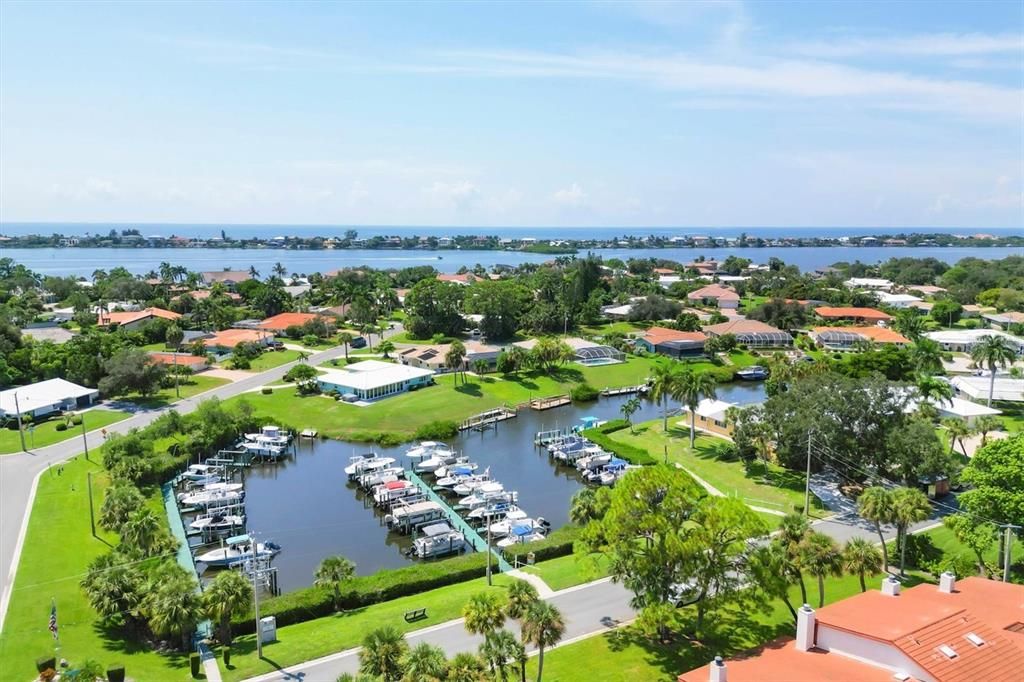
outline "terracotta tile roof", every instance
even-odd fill
[[[693,332],[681,331],[663,327],[654,326],[650,328],[643,334],[641,338],[654,346],[671,341],[704,341],[708,337],[702,332]]]
[[[868,320],[888,320],[892,317],[881,311],[872,308],[854,307],[834,307],[824,306],[815,308],[815,313],[821,317],[826,318],[856,318]]]
[[[873,326],[859,326],[855,327],[817,327],[813,329],[814,334],[819,334],[827,332],[841,332],[852,333],[877,343],[910,344],[910,340],[894,330],[883,327]]]
[[[892,672],[849,658],[816,649],[805,652],[797,650],[791,638],[781,638],[755,650],[726,661],[728,682],[893,682]],[[709,680],[710,664],[681,674],[676,682],[705,682]]]
[[[203,365],[207,363],[207,358],[183,353],[176,354],[169,352],[165,353],[157,352],[150,352],[149,355],[153,362],[160,364],[172,365],[193,366]]]
[[[745,319],[735,319],[729,321],[704,327],[705,332],[715,335],[721,335],[729,333],[736,335],[742,334],[763,333],[776,333],[782,331],[766,323],[757,320]]]
[[[219,347],[233,348],[239,343],[247,343],[251,342],[260,343],[273,335],[266,331],[246,329],[228,329],[216,333],[213,337],[202,340],[206,348]]]
[[[285,312],[265,319],[257,326],[262,329],[277,331],[283,331],[289,327],[295,325],[301,325],[318,318],[318,314],[308,313]]]
[[[168,320],[175,320],[181,318],[180,314],[170,311],[158,308],[147,308],[139,311],[125,312],[108,312],[99,314],[97,324],[104,325],[117,325],[128,324],[149,318],[160,318]]]
[[[473,273],[453,274],[446,274],[442,273],[437,275],[437,280],[441,281],[458,283],[461,284],[470,284],[478,279]]]
[[[213,291],[206,289],[199,289],[193,291],[185,292],[195,300],[204,300],[210,297]],[[241,300],[241,296],[232,292],[223,292],[230,300],[237,301]],[[174,297],[172,300],[179,300],[183,294]]]
[[[687,298],[692,301],[707,299],[732,300],[739,301],[739,295],[733,290],[718,284],[711,284],[694,291],[688,294]]]
[[[221,271],[202,272],[202,279],[207,283],[215,282],[243,282],[252,279],[249,271],[234,271],[227,270]]]
[[[653,271],[655,274],[664,275],[669,275],[676,274],[677,271],[671,268],[654,268]]]

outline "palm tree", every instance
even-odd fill
[[[230,647],[232,642],[231,621],[233,617],[245,615],[253,598],[253,588],[251,584],[241,573],[234,571],[221,571],[206,589],[203,595],[203,600],[206,616],[219,625],[219,639],[224,646]]]
[[[690,447],[693,448],[695,441],[695,415],[702,398],[714,399],[716,395],[715,388],[716,382],[712,374],[688,371],[681,373],[672,393],[672,397],[679,400],[686,405],[690,413]]]
[[[121,619],[130,630],[135,630],[142,620],[140,611],[145,597],[144,583],[138,563],[116,563],[123,560],[112,552],[99,557],[90,564],[89,571],[81,583],[91,607],[106,621],[115,622]]]
[[[900,576],[905,575],[905,557],[907,532],[910,525],[927,519],[933,511],[926,495],[918,489],[902,487],[892,491],[892,502],[893,518],[897,528],[897,536],[899,543],[901,555],[900,560]]]
[[[389,353],[395,351],[395,347],[394,343],[389,340],[382,340],[378,345],[378,351],[382,353],[384,358],[389,358]]]
[[[545,601],[539,600],[530,606],[525,615],[522,625],[526,643],[534,645],[538,648],[538,663],[537,682],[541,682],[542,678],[545,649],[558,643],[561,639],[565,630],[565,624],[562,616],[556,607]]]
[[[966,449],[963,441],[972,435],[974,431],[966,421],[957,417],[949,417],[942,420],[941,423],[946,429],[950,439],[950,455],[954,452],[957,444],[959,444],[965,457],[967,456]]]
[[[251,265],[248,272],[251,278],[256,279],[259,277],[260,273],[255,267],[254,265]]]
[[[409,645],[398,630],[394,626],[386,625],[371,631],[364,638],[358,655],[361,673],[381,677],[386,682],[394,682],[400,679],[403,673],[402,662],[409,649]]]
[[[100,510],[99,521],[100,526],[107,530],[114,531],[119,531],[129,518],[145,504],[145,499],[137,487],[125,482],[117,482],[108,489]]]
[[[458,375],[458,371],[463,365],[466,354],[465,346],[458,340],[454,340],[450,345],[445,357],[445,365],[455,373],[455,380],[457,381]]]
[[[349,359],[349,347],[351,342],[355,339],[354,335],[348,332],[339,332],[338,338],[338,342],[342,344],[344,348],[346,364]]]
[[[524,619],[531,606],[539,600],[539,594],[536,588],[530,583],[521,579],[516,579],[508,586],[506,613],[510,618],[520,621],[521,634],[525,642]]]
[[[910,357],[916,371],[922,373],[933,374],[942,370],[942,352],[938,343],[932,339],[926,338],[920,338],[915,340],[913,345],[910,349]]]
[[[366,335],[369,345],[369,349],[372,353],[373,348],[372,339],[372,334],[376,331],[376,327],[371,324],[365,324],[360,327],[360,333]]]
[[[148,601],[148,622],[153,631],[159,635],[171,635],[180,637],[183,650],[188,651],[192,633],[203,612],[201,599],[196,589],[195,581],[184,575],[174,575],[173,578],[160,580]]]
[[[501,681],[505,682],[507,678],[506,667],[512,662],[522,664],[521,673],[525,675],[525,665],[526,655],[524,646],[511,632],[505,629],[500,629],[493,633],[480,647],[480,654],[488,663],[492,671],[496,670]]]
[[[989,432],[998,431],[1003,430],[1003,424],[1001,420],[993,415],[984,415],[975,419],[974,427],[974,431],[981,436],[980,446],[983,447],[987,444],[987,436]]]
[[[489,368],[489,363],[485,360],[479,359],[473,362],[473,366],[474,372],[479,376],[477,377],[482,377],[486,373]]]
[[[819,594],[819,608],[824,607],[824,580],[827,575],[841,576],[843,569],[843,555],[835,540],[826,534],[811,530],[803,543],[801,549],[801,556],[804,566],[817,578]]]
[[[352,579],[355,575],[356,565],[344,556],[337,555],[328,557],[321,561],[315,572],[315,578],[314,585],[330,587],[335,611],[341,611],[341,586]]]
[[[922,316],[911,310],[907,310],[899,314],[894,321],[894,326],[897,331],[913,341],[920,339],[925,329],[925,320]]]
[[[922,374],[918,376],[916,384],[916,390],[923,402],[940,405],[945,404],[952,404],[952,400],[954,393],[952,385],[946,381],[929,375]]]
[[[862,593],[866,591],[865,574],[873,575],[881,571],[883,559],[881,553],[876,546],[864,538],[855,537],[848,540],[843,550],[843,558],[844,570],[851,574],[858,574]]]
[[[160,279],[165,283],[170,283],[173,279],[173,266],[168,262],[161,262],[159,266]]]
[[[184,333],[178,325],[173,323],[167,327],[165,338],[166,345],[172,348],[176,351],[179,349],[184,337]]]
[[[462,652],[455,655],[448,664],[446,682],[483,682],[488,679],[486,673],[486,665],[479,657],[474,654],[467,652]]]
[[[641,404],[640,399],[636,396],[635,395],[621,405],[620,411],[630,428],[630,432],[633,433],[633,425],[631,421],[631,416],[641,409]]]
[[[276,262],[272,269],[273,274],[282,279],[282,280],[287,273],[286,269],[281,262]]]
[[[120,535],[121,544],[131,553],[146,558],[158,553],[161,547],[163,524],[160,518],[151,509],[144,507],[135,511],[124,523],[121,528]]]
[[[376,676],[366,675],[362,673],[358,673],[354,674],[350,673],[344,673],[338,677],[335,682],[380,682]]]
[[[807,590],[803,575],[803,559],[800,548],[810,531],[809,524],[806,517],[800,514],[792,513],[785,516],[780,524],[778,539],[786,555],[788,569],[799,586],[801,593],[801,603],[807,603]]]
[[[484,635],[485,642],[489,640],[492,634],[503,627],[505,620],[504,605],[495,592],[478,592],[470,597],[463,607],[462,611],[465,629],[471,634]]]
[[[883,570],[888,571],[889,561],[882,525],[893,522],[892,496],[889,490],[881,486],[873,486],[864,490],[857,501],[858,513],[862,518],[874,524],[881,543],[883,558]]]
[[[763,591],[768,597],[781,599],[785,603],[795,623],[797,619],[797,613],[789,597],[789,590],[792,585],[796,584],[795,573],[789,559],[785,546],[779,541],[774,541],[758,547],[750,554],[747,566],[747,571],[752,580],[752,584]]]
[[[992,334],[984,337],[972,348],[970,355],[975,364],[979,366],[983,365],[990,371],[990,385],[987,405],[991,407],[994,391],[994,384],[997,369],[1012,364],[1017,357],[1017,350],[1008,338]]]
[[[677,365],[672,362],[665,362],[655,366],[652,373],[650,388],[651,398],[661,406],[663,411],[663,431],[667,432],[667,413],[668,399],[672,396],[679,378],[680,373]]]
[[[590,521],[596,518],[596,510],[597,498],[596,489],[592,487],[584,487],[579,490],[572,496],[570,505],[569,518],[574,524],[581,526],[585,525]]]
[[[446,674],[447,662],[443,649],[425,642],[421,642],[407,653],[402,663],[404,670],[403,682],[425,682],[444,679]]]

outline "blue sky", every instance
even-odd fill
[[[1020,2],[768,2],[416,3],[7,3],[0,4],[0,221],[23,221],[625,226],[1022,226],[1024,154],[1024,11]]]

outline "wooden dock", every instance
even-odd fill
[[[648,388],[647,384],[641,384],[639,385],[613,388],[607,387],[601,390],[600,394],[604,397],[632,394],[643,394],[647,392]]]
[[[505,406],[473,415],[460,424],[459,431],[474,430],[481,431],[490,428],[494,428],[500,422],[517,417],[517,411]]]
[[[569,404],[572,402],[570,396],[568,394],[543,398],[530,399],[529,404],[530,408],[535,410],[542,411]]]
[[[318,430],[310,428],[304,430],[300,433],[300,437],[302,438],[315,439],[318,435]]]

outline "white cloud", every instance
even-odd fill
[[[443,207],[450,207],[459,210],[464,210],[470,207],[477,199],[480,193],[475,185],[469,181],[447,182],[436,181],[423,190],[435,203]]]
[[[99,178],[89,178],[79,184],[72,185],[62,184],[54,184],[51,189],[51,193],[54,197],[79,201],[111,200],[115,199],[121,195],[121,188],[111,180]]]
[[[851,38],[790,44],[785,51],[815,57],[830,58],[889,55],[918,56],[960,56],[1005,53],[1024,55],[1024,37],[1020,34],[1001,34],[997,35],[973,33],[967,34],[942,33],[910,36],[897,36],[873,38]]]
[[[586,203],[588,196],[578,183],[574,182],[567,188],[563,188],[556,191],[552,196],[553,200],[557,203],[564,206],[580,206]]]

